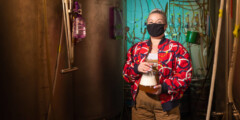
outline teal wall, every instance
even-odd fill
[[[200,15],[204,13],[199,9],[199,5],[195,2],[182,2],[178,1],[167,0],[127,0],[127,26],[129,27],[129,31],[127,35],[128,37],[128,49],[135,43],[149,38],[149,35],[146,30],[146,34],[144,36],[144,30],[146,27],[145,23],[149,13],[155,8],[157,8],[161,9],[166,12],[166,13],[168,20],[168,28],[165,34],[167,38],[177,41],[181,43],[185,46],[186,46],[186,34],[187,30],[196,31],[200,32],[201,33],[206,32],[199,28],[199,27],[201,23],[200,16]],[[170,1],[170,6],[168,5],[169,1]],[[194,19],[198,17],[198,20]],[[189,22],[187,22],[188,20],[189,18]]]
[[[127,11],[126,20],[126,24],[129,28],[129,31],[127,33],[127,50],[134,44],[141,41],[151,38],[147,32],[146,27],[145,23],[147,19],[149,13],[155,8],[161,9],[166,12],[167,19],[168,23],[168,27],[165,33],[166,38],[174,40],[179,42],[184,45],[191,54],[194,70],[196,75],[201,76],[205,74],[206,70],[206,64],[207,60],[206,51],[208,44],[209,29],[208,19],[207,15],[208,15],[207,7],[208,0],[199,0],[199,4],[192,0],[187,0],[193,2],[186,2],[186,0],[180,0],[176,1],[170,0],[126,0],[126,7]],[[186,41],[187,31],[195,31],[200,33],[202,37],[198,37],[200,44],[188,44]],[[205,8],[201,7],[198,5],[205,6]],[[144,29],[146,32],[144,35]],[[204,5],[203,2],[204,1]]]

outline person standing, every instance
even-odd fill
[[[132,83],[131,88],[132,97],[135,104],[132,108],[132,120],[180,120],[180,115],[179,104],[183,94],[189,86],[191,81],[192,71],[192,67],[189,53],[181,44],[175,41],[165,38],[164,32],[167,28],[167,19],[165,13],[159,9],[155,9],[150,12],[147,21],[147,30],[150,35],[150,39],[136,43],[128,50],[127,55],[127,59],[123,69],[123,77],[126,82]],[[147,92],[142,88],[140,83],[143,76],[147,76],[149,72],[153,70],[154,62],[149,62],[149,58],[150,59],[156,62],[157,75],[157,84],[153,86],[154,92]]]

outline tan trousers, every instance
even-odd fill
[[[132,120],[180,120],[180,113],[179,106],[178,106],[167,112],[163,111],[161,104],[162,103],[158,100],[148,96],[144,91],[139,90],[139,92],[136,99],[136,108],[134,107],[132,107]]]

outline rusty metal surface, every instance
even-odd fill
[[[34,0],[16,1],[10,0],[8,1],[1,1],[0,7],[1,25],[1,43],[0,48],[1,62],[1,91],[3,96],[1,98],[1,114],[0,120],[13,120],[17,119],[22,120],[30,119],[32,120],[45,119],[47,114],[49,98],[49,91],[47,67],[46,48],[46,40],[44,36],[47,36],[49,48],[51,75],[53,80],[59,38],[60,36],[61,18],[62,14],[61,1],[55,0],[47,1],[47,11],[48,35],[44,30],[44,5],[42,0]],[[62,119],[73,119],[73,105],[72,101],[73,95],[71,74],[62,75],[58,74],[58,81],[56,87],[56,93],[53,99],[55,114],[55,119],[61,120]],[[60,68],[65,67],[66,53],[64,52],[65,48],[65,43],[64,43],[60,66]]]
[[[123,52],[123,41],[119,40],[109,39],[109,7],[114,5],[114,1],[110,0],[79,0],[82,4],[83,8],[83,17],[85,18],[87,26],[87,37],[75,47],[75,66],[80,69],[74,73],[74,84],[75,94],[74,98],[75,104],[75,119],[91,119],[110,118],[120,113],[123,106],[123,81],[121,77],[122,75],[122,62],[124,61]]]
[[[0,120],[30,119],[34,120],[45,119],[47,114],[49,98],[49,91],[47,67],[46,46],[46,40],[48,43],[51,78],[53,81],[57,55],[58,45],[60,34],[62,11],[62,6],[61,1],[55,0],[47,1],[47,14],[48,34],[44,29],[44,8],[43,0],[34,0],[16,1],[11,0],[0,2],[0,33],[1,37],[0,52],[1,57],[0,61],[1,65],[1,95]],[[55,94],[53,98],[54,108],[54,116],[56,120],[77,119],[84,118],[88,119],[95,118],[109,118],[120,113],[123,106],[123,93],[122,88],[123,80],[121,79],[122,73],[123,52],[122,41],[110,39],[108,33],[108,13],[109,7],[114,5],[114,1],[110,0],[81,0],[83,8],[83,13],[87,23],[87,38],[78,44],[75,49],[76,62],[75,65],[80,68],[72,77],[72,73],[62,75],[58,72],[58,77]],[[59,70],[66,67],[66,56],[65,39],[63,43]],[[47,39],[44,38],[47,34]]]

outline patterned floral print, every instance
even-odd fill
[[[159,79],[159,83],[162,84],[162,92],[159,96],[164,110],[168,111],[175,107],[179,104],[179,100],[183,95],[184,92],[188,87],[190,85],[192,73],[192,67],[189,53],[187,51],[181,44],[175,41],[164,38],[163,37],[158,46],[158,65]],[[151,40],[150,39],[142,42],[139,42],[132,46],[129,50],[127,54],[127,58],[123,71],[123,77],[128,83],[132,83],[131,87],[132,91],[132,95],[134,102],[136,97],[138,89],[142,74],[138,72],[137,68],[139,64],[145,60],[150,48],[151,44]]]

